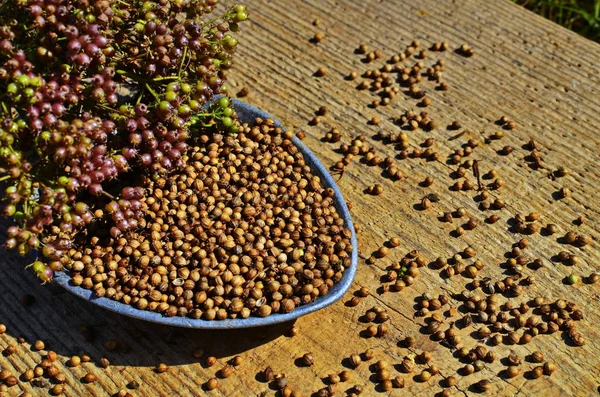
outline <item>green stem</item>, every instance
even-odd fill
[[[120,114],[124,116],[129,117],[131,116],[131,114],[121,111],[118,109],[114,109],[110,107],[103,104],[97,104],[95,105],[103,109]]]
[[[6,175],[2,177],[0,177],[0,182],[7,180],[11,178],[10,175]]]
[[[148,90],[155,98],[157,102],[160,102],[161,100],[158,94],[152,89],[148,83],[145,84],[145,85]]]
[[[182,57],[180,66],[178,72],[178,76],[180,80],[181,78],[181,74],[183,70],[183,66],[185,61],[186,55],[187,57],[188,46],[187,46],[184,48],[184,52]]]
[[[179,76],[165,76],[163,77],[157,77],[152,79],[151,81],[157,81],[174,80],[178,80],[179,78]],[[187,47],[186,48],[187,50]]]
[[[136,101],[136,105],[140,103],[142,99],[144,91],[142,90],[140,90],[140,93]]]
[[[103,190],[102,193],[105,196],[113,200],[117,200],[116,199],[114,196],[107,192]]]

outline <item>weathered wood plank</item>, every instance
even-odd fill
[[[42,360],[40,353],[31,351],[29,345],[39,338],[60,355],[59,369],[67,375],[66,396],[111,395],[135,379],[141,387],[130,392],[137,396],[203,396],[202,385],[237,353],[246,361],[209,396],[276,395],[257,374],[267,366],[287,375],[290,387],[306,396],[323,387],[326,374],[344,369],[346,357],[373,347],[377,358],[397,365],[405,355],[431,350],[443,376],[457,376],[458,383],[452,394],[472,394],[472,384],[484,377],[494,381],[489,395],[593,395],[600,384],[598,285],[565,286],[561,279],[573,271],[582,276],[598,270],[599,210],[598,184],[600,177],[597,128],[600,124],[600,46],[505,1],[461,0],[382,1],[318,0],[291,1],[247,0],[252,19],[244,29],[231,83],[233,93],[245,85],[251,92],[246,100],[270,112],[289,126],[306,132],[306,143],[328,166],[341,159],[334,146],[319,140],[332,126],[341,129],[345,143],[362,133],[383,157],[397,155],[393,147],[370,139],[378,130],[400,131],[390,120],[409,109],[420,111],[415,100],[400,94],[389,107],[367,108],[376,95],[354,89],[362,79],[353,82],[343,79],[351,71],[363,72],[369,68],[354,51],[361,42],[384,51],[386,58],[402,50],[415,38],[427,45],[435,41],[448,41],[453,49],[468,42],[476,51],[469,59],[451,52],[432,54],[424,61],[427,66],[438,58],[446,60],[444,74],[450,90],[438,92],[430,81],[421,83],[434,103],[427,109],[441,126],[432,132],[409,131],[411,151],[427,137],[433,137],[441,160],[432,162],[419,159],[394,160],[408,178],[397,183],[381,177],[382,169],[353,162],[339,184],[353,208],[354,219],[362,228],[359,238],[361,261],[355,287],[367,286],[372,293],[353,309],[341,302],[297,322],[299,334],[291,338],[284,335],[290,325],[256,330],[219,332],[176,330],[126,319],[81,302],[56,287],[42,287],[22,268],[23,260],[7,255],[0,271],[0,289],[3,293],[0,318],[9,331],[0,337],[0,348],[15,344],[18,353],[0,359],[0,365],[18,374]],[[557,223],[561,232],[555,236],[531,235],[527,255],[543,258],[546,267],[536,272],[526,268],[525,275],[535,275],[537,283],[513,301],[521,303],[535,296],[570,299],[581,306],[586,318],[577,326],[588,342],[580,348],[567,345],[560,334],[538,336],[530,344],[492,347],[502,358],[513,350],[522,356],[539,349],[560,367],[553,376],[532,380],[522,376],[510,380],[497,377],[505,366],[497,361],[481,372],[464,378],[455,373],[462,364],[448,350],[419,332],[424,318],[414,318],[415,298],[427,291],[436,294],[462,291],[468,280],[460,276],[442,280],[438,271],[423,268],[414,285],[399,293],[377,293],[385,268],[411,250],[419,249],[428,260],[450,256],[472,245],[486,265],[479,277],[502,278],[504,255],[521,236],[509,232],[508,220],[516,213],[540,212],[542,224]],[[501,140],[478,146],[471,158],[479,160],[482,173],[496,169],[506,186],[490,195],[507,201],[507,208],[496,212],[501,220],[492,226],[482,222],[492,211],[480,212],[474,193],[448,191],[456,165],[446,164],[447,156],[469,138],[482,139],[500,128],[493,123],[504,114],[517,122],[518,127]],[[390,332],[382,338],[365,339],[360,333],[367,325],[358,321],[367,309],[376,304],[388,309]],[[458,239],[449,233],[460,224],[439,222],[439,214],[463,206],[481,225]],[[377,395],[371,366],[364,364],[352,372],[349,383],[338,385],[339,394],[355,384],[363,385],[367,396]],[[420,384],[405,374],[406,388],[391,393],[429,396],[442,391],[440,375]],[[523,145],[532,137],[540,144],[547,170],[534,170],[525,165]],[[392,236],[401,236],[402,245],[371,266],[363,260]],[[593,242],[582,249],[561,244],[557,237],[570,229],[590,236]],[[96,363],[105,355],[112,364],[106,371],[89,362],[72,369],[64,365],[71,355],[89,353]],[[578,254],[582,262],[572,268],[550,261],[562,249]],[[218,364],[208,369],[190,354],[197,347],[218,358]],[[47,391],[22,381],[3,394],[19,395],[22,390],[45,396]],[[425,212],[414,206],[427,193],[437,193],[441,200]],[[444,128],[456,119],[470,132],[455,140],[448,139],[457,133]],[[311,351],[317,363],[309,368],[295,366],[294,359]],[[547,172],[565,164],[573,171],[566,177],[551,181]],[[318,127],[307,124],[321,104],[330,110]],[[556,201],[552,194],[565,185],[574,190],[571,198]],[[364,189],[375,182],[384,186],[384,193],[377,197],[364,194]],[[398,342],[410,334],[418,339],[412,350],[398,346]],[[27,292],[36,295],[36,304],[25,308],[18,299]],[[151,369],[162,361],[170,365],[170,372],[158,375]],[[471,328],[462,331],[465,346],[475,346]],[[96,338],[87,341],[80,331],[82,324],[92,328]],[[79,381],[90,370],[99,380],[91,386]],[[495,153],[506,144],[516,149],[509,157]],[[427,189],[417,184],[430,174],[436,181]],[[328,75],[319,79],[311,75],[320,67],[327,67]],[[308,41],[318,31],[326,36],[319,45]],[[116,351],[106,351],[105,341],[118,340]],[[574,226],[572,222],[580,214],[588,219],[583,226]],[[379,127],[366,124],[376,114],[383,120]],[[17,337],[25,337],[26,343],[18,344]],[[526,362],[523,370],[534,367]]]

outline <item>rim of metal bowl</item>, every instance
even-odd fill
[[[325,295],[308,304],[300,306],[289,313],[275,313],[265,317],[257,317],[253,316],[243,319],[207,320],[176,316],[168,317],[156,312],[141,310],[129,305],[108,298],[95,296],[92,291],[71,284],[68,271],[57,273],[52,280],[73,294],[103,308],[129,317],[161,324],[179,327],[202,329],[231,329],[256,327],[276,324],[291,321],[308,314],[329,306],[341,298],[350,287],[356,274],[358,262],[358,251],[356,235],[351,216],[344,199],[332,176],[325,167],[312,152],[294,135],[293,142],[302,153],[307,163],[311,168],[321,179],[324,186],[334,189],[334,205],[344,220],[345,226],[351,230],[352,234],[351,241],[353,248],[350,265],[344,272],[341,280]],[[265,119],[269,118],[273,119],[278,127],[283,127],[279,121],[263,111],[242,101],[231,99],[241,122],[252,123],[258,117]]]

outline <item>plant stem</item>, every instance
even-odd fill
[[[114,196],[107,192],[103,190],[102,193],[105,196],[113,200],[117,200],[116,199]]]
[[[145,85],[148,91],[153,95],[157,102],[160,102],[160,98],[156,92],[152,89],[148,83],[145,84]]]

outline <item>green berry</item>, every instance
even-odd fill
[[[10,94],[16,94],[18,92],[18,88],[17,84],[13,83],[11,83],[7,85],[7,92]]]
[[[191,108],[190,106],[186,104],[183,104],[178,107],[178,113],[183,116],[188,115],[192,112]]]
[[[66,176],[62,176],[58,178],[58,184],[62,186],[66,186],[69,183],[70,179],[70,178]]]
[[[22,74],[18,76],[17,81],[21,86],[28,86],[30,82],[30,79],[28,75]]]
[[[247,20],[248,18],[248,16],[246,12],[237,12],[237,13],[234,18],[234,21],[238,22],[242,22]]]
[[[14,216],[14,215],[16,212],[16,206],[12,204],[9,204],[4,207],[4,214],[7,216]]]
[[[230,101],[228,97],[222,97],[224,98],[220,98],[218,102],[218,106],[224,109],[229,107]]]
[[[233,115],[234,111],[235,110],[230,107],[223,109],[223,115],[226,117],[231,117]]]
[[[161,101],[158,106],[159,110],[163,112],[167,112],[171,110],[172,108],[171,104],[167,101]]]
[[[178,95],[176,92],[172,91],[167,91],[165,94],[165,100],[171,102],[177,101]]]
[[[222,125],[226,128],[231,128],[229,127],[233,126],[233,120],[229,117],[224,117],[221,119]]]
[[[192,88],[190,84],[186,83],[182,83],[180,89],[181,87],[181,91],[186,94],[190,93]]]

